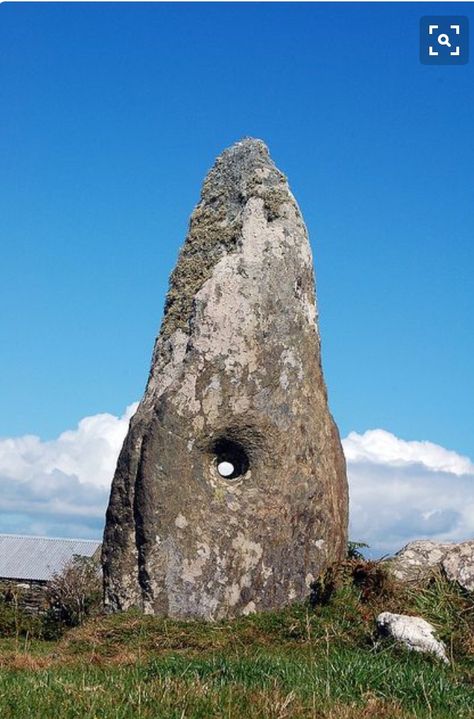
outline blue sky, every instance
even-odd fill
[[[265,139],[278,166],[287,174],[308,226],[316,264],[324,366],[331,406],[343,436],[379,427],[407,440],[428,440],[474,458],[473,374],[474,62],[462,67],[427,67],[418,62],[419,22],[421,15],[468,15],[474,29],[473,3],[261,4],[4,3],[0,5],[0,45],[1,261],[0,265],[1,395],[0,438],[34,434],[48,441],[86,416],[107,412],[117,416],[142,394],[168,281],[205,173],[223,148],[246,135]]]

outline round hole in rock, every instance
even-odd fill
[[[220,475],[224,477],[229,477],[234,473],[235,469],[234,465],[230,462],[226,461],[221,461],[220,463],[219,461],[217,468]]]
[[[220,476],[228,480],[233,480],[238,478],[245,474],[249,468],[249,461],[246,452],[240,444],[234,441],[225,439],[220,439],[215,443],[213,451],[214,451],[217,470]]]

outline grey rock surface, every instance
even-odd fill
[[[150,613],[179,617],[221,618],[278,607],[307,596],[309,586],[325,566],[345,555],[347,538],[347,485],[345,463],[338,431],[329,411],[322,371],[311,252],[304,222],[283,174],[276,168],[261,140],[245,139],[220,155],[204,182],[200,201],[191,217],[189,231],[172,276],[145,394],[132,420],[116,468],[107,512],[103,551],[105,604],[113,612],[137,606]]]
[[[419,540],[410,543],[398,552],[394,557],[387,560],[390,568],[395,577],[403,581],[415,581],[424,579],[436,568],[441,569],[449,580],[455,582],[468,591],[474,591],[474,540],[458,543],[439,543],[427,540]]]
[[[377,630],[381,636],[390,638],[400,643],[410,650],[423,653],[430,653],[446,663],[449,663],[444,644],[435,637],[435,630],[433,626],[421,617],[417,617],[392,613],[388,612],[383,612],[377,616],[376,621]]]

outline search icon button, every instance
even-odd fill
[[[444,33],[440,33],[437,39],[438,44],[444,46],[451,48],[451,44],[449,40],[449,36]]]
[[[420,60],[423,65],[466,65],[469,60],[469,18],[461,15],[428,15],[420,18]]]

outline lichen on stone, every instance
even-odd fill
[[[180,253],[177,265],[171,275],[169,287],[165,302],[164,317],[160,337],[164,342],[177,328],[187,332],[192,314],[194,296],[210,276],[213,268],[224,254],[235,250],[241,237],[243,208],[251,197],[263,197],[268,222],[279,216],[281,206],[290,199],[286,178],[275,166],[269,155],[266,145],[259,140],[246,139],[226,150],[217,160],[203,185],[201,198],[191,217],[188,235]]]

